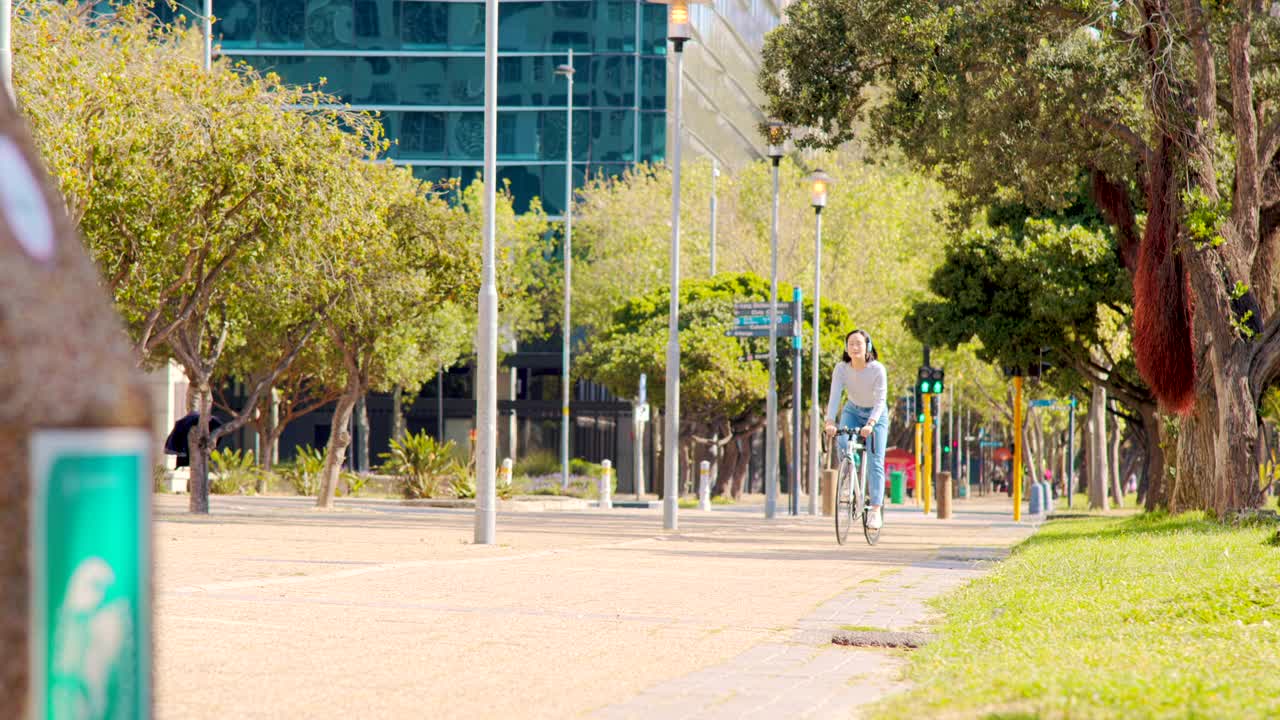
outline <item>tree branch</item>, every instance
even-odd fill
[[[1108,121],[1086,113],[1082,117],[1088,125],[1101,132],[1108,134],[1133,148],[1137,152],[1139,160],[1147,167],[1151,164],[1152,153],[1150,148],[1138,133],[1120,121]]]
[[[316,316],[303,330],[301,336],[294,341],[289,351],[283,355],[271,369],[262,376],[258,378],[244,404],[244,409],[235,415],[232,421],[222,426],[213,436],[215,440],[240,428],[247,420],[252,409],[256,407],[263,393],[267,391],[280,375],[286,371],[296,359],[320,324],[320,319]]]

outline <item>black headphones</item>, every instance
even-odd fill
[[[873,344],[870,335],[864,330],[862,331],[866,338],[866,347],[865,352],[868,357],[874,350]]]

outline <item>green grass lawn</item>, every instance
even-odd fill
[[[1088,512],[1089,503],[1087,493],[1077,493],[1072,499],[1072,504],[1069,509],[1065,495],[1054,498],[1054,507],[1056,512],[1064,512],[1079,513]],[[1124,496],[1123,505],[1118,509],[1142,509],[1138,502],[1138,495],[1134,493],[1129,493]],[[1117,509],[1113,502],[1109,504],[1111,509]]]
[[[935,602],[945,614],[938,641],[914,653],[907,675],[917,687],[885,701],[866,716],[880,718],[1280,718],[1280,548],[1269,543],[1277,527],[1230,528],[1191,514],[1066,519],[1050,522],[986,576]]]

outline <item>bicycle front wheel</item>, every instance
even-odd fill
[[[847,459],[842,459],[839,467],[835,501],[834,516],[837,543],[841,545],[845,543],[854,520],[855,502],[853,481],[854,477],[854,469],[852,463]]]
[[[862,490],[861,496],[865,503],[862,514],[862,522],[865,538],[869,545],[875,545],[878,541],[882,529],[870,527],[870,496],[868,480],[868,469],[871,459],[869,454],[865,449],[861,452],[860,463],[860,486]],[[883,523],[884,511],[881,507],[881,523]]]

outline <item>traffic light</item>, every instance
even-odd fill
[[[941,394],[945,386],[944,380],[945,376],[944,370],[940,368],[934,368],[926,366],[921,366],[918,370],[917,386],[918,392],[928,394]]]
[[[912,408],[916,418],[916,422],[923,423],[925,420],[924,406],[920,386],[918,383],[914,388]]]

